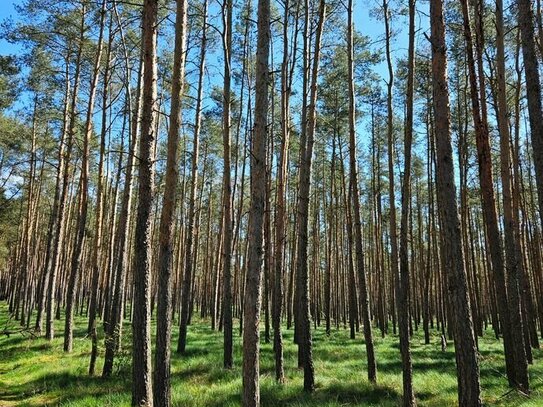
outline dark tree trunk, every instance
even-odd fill
[[[534,19],[531,0],[517,0],[518,10],[518,23],[520,28],[522,44],[522,52],[524,64],[526,91],[528,102],[528,108],[533,154],[538,195],[539,214],[543,223],[543,120],[541,88],[538,57],[536,51],[535,38]]]
[[[434,0],[430,4],[432,63],[433,103],[435,122],[436,148],[436,177],[439,214],[442,226],[442,264],[447,273],[448,285],[448,292],[451,304],[454,309],[452,325],[454,334],[458,384],[459,406],[481,406],[479,376],[479,369],[476,346],[468,294],[464,261],[454,179],[453,157],[450,130],[450,120],[449,97],[447,78],[447,62],[445,36],[445,29],[442,0]]]
[[[411,190],[411,156],[413,129],[413,108],[414,86],[415,54],[415,0],[409,0],[409,34],[406,109],[404,151],[404,173],[402,189],[402,198],[400,236],[399,265],[400,273],[397,286],[399,334],[400,338],[400,348],[402,360],[403,386],[403,406],[414,406],[415,402],[410,344],[409,323],[410,319],[409,300],[410,280],[409,276],[410,270],[408,252],[408,225],[410,212]]]
[[[503,333],[506,368],[507,375],[510,385],[520,386],[528,390],[528,368],[522,338],[523,334],[522,327],[517,326],[522,323],[520,312],[518,269],[521,264],[521,254],[518,242],[519,236],[515,233],[519,225],[515,225],[515,217],[513,206],[513,187],[510,169],[511,165],[510,136],[505,74],[506,70],[505,65],[503,0],[496,0],[496,12],[497,56],[496,60],[497,82],[497,99],[498,121],[500,136],[501,173],[505,239],[505,251],[507,263],[507,278],[502,274],[498,276],[499,286],[495,288],[498,295],[498,303],[501,329]],[[509,294],[506,289],[506,281],[508,281]],[[508,305],[508,298],[514,299]]]
[[[232,17],[233,7],[232,0],[226,0],[223,12],[223,23],[224,27],[223,36],[224,66],[223,107],[222,127],[223,137],[223,239],[222,251],[223,273],[223,333],[224,339],[223,360],[223,364],[226,369],[232,368],[233,362],[233,356],[232,333],[233,329],[232,316],[232,296],[231,277],[233,228],[232,219],[232,192],[231,169],[231,78],[232,30]]]
[[[153,406],[151,371],[151,263],[152,210],[154,199],[154,154],[157,135],[156,116],[155,112],[157,96],[157,80],[156,47],[158,0],[146,0],[143,9],[143,26],[142,43],[144,67],[143,80],[141,131],[139,154],[139,182],[134,249],[134,278],[132,330],[133,334],[132,399],[132,406]]]

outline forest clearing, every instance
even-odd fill
[[[0,406],[76,405],[81,406],[345,406],[543,406],[543,126],[543,1],[539,0],[8,0],[0,15]]]

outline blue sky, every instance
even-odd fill
[[[15,9],[14,4],[21,3],[22,0],[17,1],[11,0],[1,0],[0,13],[0,21],[4,20],[11,17],[15,19],[16,17],[16,13]],[[4,40],[0,39],[0,54],[4,55],[9,54],[17,53],[18,47],[8,43]]]

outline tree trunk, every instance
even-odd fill
[[[157,80],[156,47],[158,0],[145,0],[143,10],[143,26],[142,43],[144,67],[143,80],[141,132],[139,154],[139,182],[134,251],[134,267],[133,318],[132,324],[133,340],[132,355],[133,359],[132,376],[132,406],[153,406],[151,375],[151,257],[152,210],[154,198],[154,155],[157,132],[155,111],[157,96],[156,84]]]
[[[375,358],[371,324],[368,293],[364,265],[364,259],[362,241],[362,227],[361,222],[359,192],[357,168],[356,149],[356,114],[355,91],[354,70],[353,19],[353,0],[349,0],[348,5],[348,31],[347,36],[348,58],[349,108],[350,178],[349,176],[354,221],[353,224],[356,255],[356,266],[360,281],[360,300],[362,304],[363,322],[364,334],[368,366],[368,380],[374,384],[377,379],[377,371]]]
[[[442,244],[443,250],[442,263],[447,272],[448,288],[451,304],[456,312],[452,313],[458,384],[459,406],[481,406],[479,375],[479,368],[466,280],[466,274],[461,242],[461,235],[456,197],[450,127],[449,93],[447,79],[447,63],[443,9],[443,0],[434,0],[430,4],[432,63],[433,102],[435,122],[436,146],[436,173],[438,204],[439,212],[442,225]]]
[[[504,339],[504,350],[507,375],[510,385],[520,386],[524,391],[528,389],[528,369],[523,345],[522,330],[518,325],[522,323],[520,306],[518,278],[519,273],[518,268],[521,263],[519,237],[515,232],[518,228],[518,223],[515,227],[516,217],[513,208],[513,186],[511,176],[511,160],[510,141],[509,118],[506,92],[505,67],[505,60],[503,6],[503,0],[496,0],[496,36],[497,56],[496,60],[497,82],[497,115],[500,137],[501,173],[505,239],[505,251],[507,263],[507,279],[502,275],[499,276],[499,285],[496,289],[498,296],[498,305],[500,309],[500,324],[502,328]],[[509,293],[506,294],[505,279],[508,280]],[[507,298],[513,299],[508,306]]]
[[[64,239],[66,232],[66,223],[64,219],[70,219],[67,215],[68,193],[70,174],[70,160],[73,147],[76,122],[76,107],[78,96],[82,54],[85,25],[86,10],[83,5],[81,13],[81,19],[80,34],[76,59],[75,63],[74,82],[70,111],[66,148],[62,162],[58,164],[62,166],[62,176],[61,189],[55,231],[50,276],[48,287],[47,313],[46,324],[46,338],[51,341],[54,337],[55,297],[58,291],[57,282],[62,260],[64,243]],[[57,298],[57,306],[61,298]]]
[[[103,38],[105,15],[106,1],[103,0],[101,9],[99,38],[98,41],[98,49],[94,63],[90,88],[90,93],[83,138],[83,146],[79,189],[78,202],[78,213],[73,255],[71,261],[71,268],[66,299],[66,309],[64,339],[64,352],[71,352],[73,345],[73,312],[76,290],[79,283],[79,269],[82,262],[83,244],[88,213],[88,196],[90,140],[92,134],[94,106],[103,46]]]
[[[130,87],[127,83],[127,104],[131,120],[130,133],[130,142],[126,169],[123,195],[115,239],[118,259],[114,263],[111,272],[113,281],[111,305],[110,312],[106,307],[105,344],[105,358],[102,376],[107,377],[112,374],[114,356],[119,347],[121,337],[126,285],[126,277],[128,273],[129,261],[130,223],[132,212],[132,204],[133,190],[132,186],[133,170],[135,166],[136,150],[142,110],[143,76],[145,67],[143,63],[143,58],[140,57],[137,86],[137,91],[134,109],[131,109]]]
[[[98,297],[99,283],[101,271],[100,258],[102,246],[105,202],[104,185],[105,180],[104,173],[104,164],[106,149],[107,119],[107,106],[109,95],[108,91],[110,76],[111,48],[113,41],[112,19],[110,17],[109,28],[109,35],[105,69],[103,76],[102,107],[100,142],[98,169],[98,178],[96,194],[95,234],[93,242],[91,262],[92,273],[89,311],[88,332],[91,336],[92,346],[89,370],[89,375],[94,375],[95,369],[95,364],[98,352],[98,343],[96,323],[98,303]]]
[[[415,0],[409,0],[409,33],[406,108],[404,151],[404,174],[402,188],[402,198],[400,237],[400,273],[397,286],[398,319],[399,323],[400,347],[402,362],[403,384],[403,406],[415,406],[415,400],[413,388],[413,377],[410,344],[409,323],[410,319],[409,304],[409,292],[410,288],[408,246],[408,224],[410,212],[411,190],[411,164],[413,128],[413,108],[414,86],[415,54],[415,14],[416,10]]]
[[[313,58],[313,64],[309,100],[307,104],[307,122],[302,122],[300,175],[298,193],[298,207],[297,226],[298,236],[296,262],[297,286],[296,290],[299,294],[296,317],[299,321],[298,344],[304,371],[304,390],[310,392],[314,391],[314,370],[312,358],[312,343],[310,321],[308,274],[308,229],[311,168],[316,121],[317,82],[319,68],[321,40],[326,10],[325,0],[320,0]],[[304,146],[303,140],[307,141]]]
[[[538,202],[540,219],[543,223],[543,117],[541,95],[541,87],[538,58],[536,52],[532,4],[531,0],[517,0],[518,12],[518,22],[521,34],[522,46],[524,65],[526,89],[532,145],[533,156],[535,167],[536,182],[538,194]]]
[[[383,0],[383,10],[385,26],[386,55],[389,77],[387,84],[387,146],[388,150],[389,202],[389,212],[390,216],[389,221],[390,257],[390,267],[392,278],[393,287],[397,287],[399,283],[398,254],[397,229],[396,212],[395,184],[394,163],[395,158],[394,143],[393,104],[392,106],[394,75],[391,56],[390,45],[391,35],[389,10],[388,8],[389,0]],[[392,309],[392,313],[396,314],[400,305],[396,303],[396,309]]]
[[[276,379],[279,383],[284,383],[283,350],[283,344],[281,328],[281,321],[283,297],[284,253],[286,242],[286,230],[285,223],[287,215],[286,206],[286,188],[288,164],[288,155],[290,132],[290,100],[289,71],[288,24],[289,18],[289,0],[285,0],[283,24],[283,56],[281,68],[281,141],[278,163],[276,215],[275,220],[275,268],[272,305],[272,322],[274,333],[275,375]]]
[[[43,329],[43,317],[50,298],[49,293],[51,292],[49,288],[52,278],[53,270],[53,261],[57,259],[53,256],[55,250],[53,246],[57,228],[57,220],[59,213],[59,209],[63,175],[65,147],[65,141],[68,131],[68,120],[70,93],[69,65],[69,57],[70,51],[68,49],[65,66],[65,83],[64,106],[62,131],[58,149],[58,161],[55,182],[55,189],[51,214],[48,227],[46,253],[46,257],[44,263],[44,269],[42,281],[42,292],[39,299],[35,329],[38,334],[41,334]],[[52,328],[50,324],[47,325]]]
[[[226,369],[232,368],[233,362],[232,335],[233,326],[232,319],[232,299],[231,276],[233,230],[232,217],[232,203],[231,160],[231,76],[232,32],[232,17],[233,7],[232,0],[225,0],[225,6],[223,9],[223,21],[224,29],[223,33],[224,69],[223,106],[222,128],[223,136],[223,243],[222,261],[223,263],[223,329],[224,342],[223,357],[223,364]]]
[[[259,330],[261,297],[260,293],[261,289],[263,242],[263,227],[266,186],[266,160],[269,69],[268,65],[270,38],[270,0],[258,0],[258,32],[256,66],[254,129],[251,148],[251,200],[249,216],[249,227],[248,234],[249,244],[245,291],[243,318],[243,366],[242,370],[243,378],[242,402],[244,407],[256,407],[260,405],[259,370]]]
[[[182,112],[181,104],[184,90],[187,29],[187,13],[188,5],[187,0],[177,0],[175,31],[174,61],[172,83],[172,94],[171,98],[167,147],[167,155],[164,194],[160,223],[159,238],[158,280],[157,303],[157,315],[155,369],[153,373],[153,388],[154,406],[171,406],[170,371],[170,361],[171,353],[170,348],[172,324],[172,297],[174,225],[174,216],[177,200],[177,190],[179,175],[179,155],[178,151]]]

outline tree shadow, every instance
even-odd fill
[[[41,395],[49,399],[48,403],[57,405],[67,401],[75,401],[87,397],[98,397],[110,394],[117,394],[124,391],[128,384],[127,379],[116,375],[106,379],[99,376],[84,376],[68,372],[52,373],[46,374],[37,379],[9,387],[9,389],[0,391],[0,401],[19,402],[23,405],[28,406],[40,406],[44,405],[44,400],[39,398],[35,402],[31,399]],[[54,394],[60,394],[56,398]]]
[[[283,392],[278,389],[279,385],[265,386],[261,387],[261,397],[262,405],[267,406],[295,406],[303,404],[310,405],[326,405],[333,403],[340,405],[367,405],[396,406],[401,398],[401,396],[394,388],[380,384],[372,385],[367,382],[353,383],[345,383],[335,382],[320,388],[318,382],[316,390],[312,393],[304,392],[301,388],[299,392],[291,393],[287,393]]]

